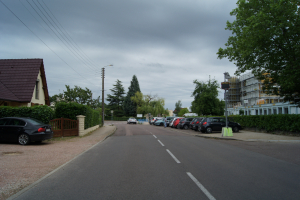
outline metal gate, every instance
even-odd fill
[[[53,137],[62,137],[73,136],[77,136],[79,135],[78,128],[79,123],[78,120],[73,120],[64,118],[61,118],[57,119],[51,120],[49,124],[52,126],[52,130],[54,134],[53,133]]]

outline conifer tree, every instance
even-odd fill
[[[108,107],[109,109],[114,111],[114,116],[120,117],[124,115],[123,108],[124,97],[125,91],[121,81],[117,79],[116,83],[112,89],[110,89],[112,93],[113,94],[108,94],[106,99],[109,103],[108,102]]]
[[[130,85],[128,89],[127,96],[125,98],[124,103],[124,107],[123,105],[125,115],[131,117],[135,117],[137,113],[137,104],[131,100],[131,96],[132,97],[134,96],[136,92],[141,92],[140,89],[138,80],[136,76],[134,74]]]

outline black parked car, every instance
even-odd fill
[[[209,118],[204,118],[201,122],[199,128],[198,126],[198,131],[209,133],[210,133],[213,131],[222,131],[222,127],[225,127],[226,125],[226,119],[221,117],[207,117]],[[228,120],[228,127],[231,127],[233,131],[233,132],[237,132],[242,129],[242,128],[239,123],[232,122]]]
[[[51,130],[51,126],[48,124],[44,124],[44,123],[32,118],[14,117],[8,117],[4,118],[0,118],[0,141],[15,142],[17,142],[22,145],[26,145],[33,141],[41,143],[44,140],[51,139],[53,136],[53,131]]]
[[[203,117],[199,118],[196,118],[196,119],[193,124],[192,127],[193,130],[198,131],[198,126],[199,128],[200,123],[203,119]]]
[[[195,122],[197,119],[198,118],[195,118],[190,122],[189,127],[191,129],[193,129],[193,126]]]
[[[179,123],[177,126],[177,128],[184,129],[186,129],[186,131],[189,127],[190,122],[195,118],[183,118]]]

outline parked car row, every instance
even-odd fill
[[[188,117],[189,118],[179,117],[171,117],[168,119],[167,117],[167,126],[172,127],[170,128],[185,129],[190,129],[204,133],[211,133],[214,131],[222,131],[222,127],[226,127],[226,119],[222,117],[198,117],[194,118]],[[235,122],[232,122],[228,120],[228,127],[231,127],[233,132],[239,132],[242,128],[240,124]],[[151,124],[159,126],[163,126],[165,118],[154,117],[150,122],[150,124]]]

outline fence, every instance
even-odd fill
[[[78,120],[73,120],[64,118],[61,118],[57,119],[51,120],[49,124],[52,126],[52,130],[54,133],[53,137],[61,137],[74,136],[78,136],[79,134],[79,127],[78,129],[79,124]]]

